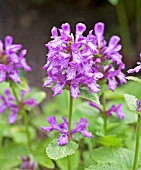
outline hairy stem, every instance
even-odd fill
[[[70,98],[69,111],[69,118],[68,123],[69,121],[68,128],[68,134],[70,134],[71,130],[72,114],[73,104],[73,99],[70,94]],[[71,170],[72,169],[71,164],[71,157],[70,156],[66,157],[68,158],[68,170]]]
[[[135,153],[134,157],[133,170],[136,170],[137,163],[138,159],[139,151],[140,140],[140,136],[141,122],[141,115],[138,114],[138,118],[136,130],[136,140]]]
[[[104,133],[106,136],[107,132],[107,121],[106,108],[106,104],[105,95],[103,91],[102,96],[102,103],[103,109],[103,113],[102,117],[103,115],[104,125]]]

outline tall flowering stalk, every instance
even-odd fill
[[[58,140],[59,145],[64,145],[68,143],[68,139],[72,139],[72,134],[76,132],[81,132],[84,136],[88,137],[92,137],[92,133],[85,133],[87,124],[88,126],[86,119],[80,119],[80,121],[77,125],[75,130],[71,131],[72,114],[73,106],[73,99],[75,100],[80,94],[80,87],[85,86],[92,92],[100,92],[99,87],[100,87],[97,83],[98,79],[102,77],[103,75],[93,69],[91,63],[92,53],[87,41],[87,38],[83,36],[83,32],[86,30],[86,26],[81,23],[76,24],[76,28],[75,37],[71,32],[69,23],[64,23],[66,24],[62,24],[61,29],[58,29],[54,26],[51,31],[53,40],[49,42],[46,46],[48,49],[48,55],[47,62],[44,68],[47,72],[48,76],[43,86],[49,86],[55,84],[52,89],[55,95],[61,94],[63,89],[68,89],[70,92],[70,98],[69,115],[68,122],[63,127],[63,134],[62,131],[62,123],[60,129],[56,129],[62,133],[61,137]],[[68,159],[68,170],[71,170],[71,161],[69,156]],[[68,133],[63,136],[64,130]],[[43,130],[47,129],[42,127]],[[95,48],[91,50],[96,50]],[[47,130],[48,132],[48,127]]]
[[[31,143],[29,129],[29,125],[27,111],[25,110],[25,106],[27,105],[31,107],[37,105],[36,101],[32,98],[26,100],[24,99],[26,92],[25,90],[21,90],[21,98],[18,97],[15,90],[14,84],[18,83],[20,84],[21,83],[20,74],[19,76],[20,70],[20,69],[24,69],[26,71],[31,71],[31,67],[26,63],[25,54],[26,56],[27,51],[26,49],[22,49],[22,45],[20,44],[13,44],[13,37],[9,36],[6,36],[5,38],[5,42],[3,43],[0,39],[0,82],[2,82],[6,81],[10,82],[10,87],[13,93],[13,95],[8,88],[7,90],[6,88],[5,93],[6,97],[0,95],[0,102],[1,100],[0,107],[0,113],[2,113],[7,109],[9,109],[11,112],[8,118],[8,123],[11,124],[15,123],[19,112],[20,113],[21,113],[24,119],[25,129],[27,137],[28,148],[31,153]]]
[[[92,137],[92,133],[85,131],[88,124],[86,118],[81,118],[79,123],[77,125],[75,130],[71,130],[72,115],[73,105],[73,99],[76,100],[80,95],[80,89],[85,86],[91,93],[96,93],[101,91],[100,86],[101,82],[103,84],[108,83],[108,88],[113,91],[114,91],[118,84],[116,79],[120,79],[119,80],[121,84],[126,83],[125,75],[121,71],[125,67],[122,61],[122,57],[119,53],[121,45],[117,43],[121,40],[118,36],[112,36],[107,46],[103,35],[104,31],[104,24],[100,22],[94,25],[94,35],[92,29],[87,36],[82,35],[86,29],[86,26],[82,23],[78,23],[76,26],[75,37],[71,32],[69,23],[62,24],[60,29],[53,27],[51,31],[52,35],[51,38],[54,39],[45,45],[48,49],[47,62],[43,68],[47,73],[47,78],[44,83],[44,86],[53,86],[54,96],[62,93],[63,89],[69,90],[70,94],[70,99],[69,114],[68,123],[63,117],[64,123],[57,125],[56,118],[52,117],[46,120],[52,125],[48,127],[42,127],[42,130],[49,132],[53,130],[57,130],[62,134],[58,141],[58,145],[66,145],[71,138],[72,140],[72,134],[75,132],[81,132],[83,136],[85,136],[89,138]],[[102,91],[101,101],[103,106],[102,113],[104,119],[104,123],[105,135],[106,133],[107,126],[106,113],[106,101],[104,92]],[[71,166],[69,156],[68,159],[68,169],[71,170]],[[110,115],[114,109],[115,110],[117,109],[113,105],[113,109],[107,113]],[[116,70],[114,67],[115,63],[117,66]]]

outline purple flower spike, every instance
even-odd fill
[[[140,62],[137,62],[138,66],[137,65],[134,69],[130,69],[126,72],[130,73],[134,73],[134,72],[138,73],[141,69],[141,52],[140,54]]]
[[[87,119],[83,118],[81,118],[79,122],[78,122],[76,126],[70,133],[69,135],[68,130],[68,123],[65,117],[62,117],[63,122],[60,124],[57,123],[56,118],[57,117],[51,116],[47,118],[48,123],[49,121],[50,126],[47,127],[41,126],[41,129],[47,132],[52,132],[50,131],[56,130],[60,132],[61,134],[61,135],[58,139],[58,145],[63,146],[67,144],[69,140],[75,132],[76,133],[80,133],[84,136],[90,138],[94,137],[93,136],[92,133],[87,131],[86,128],[88,126],[88,122]]]
[[[46,44],[47,49],[48,47],[47,62],[43,67],[46,71],[48,76],[43,86],[48,86],[53,85],[54,87],[52,89],[55,95],[61,94],[64,88],[70,89],[71,96],[75,99],[79,97],[80,93],[80,88],[85,86],[93,93],[100,92],[100,87],[98,83],[99,80],[102,79],[107,83],[110,90],[114,91],[118,85],[117,78],[121,84],[126,83],[125,75],[121,72],[125,67],[122,61],[122,56],[119,52],[121,49],[122,45],[119,44],[120,38],[119,36],[113,35],[110,40],[108,44],[104,38],[104,23],[100,22],[95,24],[94,29],[94,35],[93,30],[89,31],[88,35],[85,37],[83,34],[86,29],[85,24],[79,22],[76,26],[76,30],[74,36],[71,32],[70,25],[67,23],[62,24],[61,29],[58,29],[54,26],[51,31],[53,40],[52,40]],[[115,70],[114,65],[119,69]]]
[[[1,40],[0,41],[0,82],[6,81],[7,79],[11,79],[13,81],[17,83],[20,83],[20,78],[19,73],[21,68],[22,68],[26,71],[31,71],[31,67],[27,65],[26,61],[24,57],[26,53],[26,50],[22,50],[20,53],[22,46],[21,44],[12,44],[13,42],[13,38],[10,36],[6,36],[5,38],[5,42],[4,46]]]
[[[55,27],[53,27],[51,31],[53,40],[50,41],[46,46],[48,49],[48,55],[47,62],[44,66],[43,68],[47,71],[48,76],[44,84],[44,86],[49,86],[53,84],[54,86],[52,89],[55,95],[61,94],[63,89],[67,87],[70,88],[70,92],[71,96],[75,99],[79,97],[80,93],[80,89],[82,85],[88,87],[91,92],[98,92],[100,91],[97,82],[100,78],[97,78],[96,74],[100,74],[98,73],[100,72],[92,68],[92,63],[93,63],[92,59],[93,55],[91,51],[95,51],[96,54],[98,50],[97,50],[95,45],[88,41],[87,42],[88,38],[83,36],[84,31],[86,30],[86,26],[82,23],[78,23],[76,26],[76,30],[74,36],[71,32],[70,25],[67,23],[63,23],[60,30]],[[95,88],[91,87],[93,86],[93,81],[95,85]],[[88,84],[92,84],[91,86]]]

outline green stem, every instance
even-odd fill
[[[22,114],[23,113],[24,122],[26,135],[27,139],[27,146],[30,153],[31,153],[31,142],[29,128],[29,123],[27,114],[26,109],[25,111],[22,107],[21,109]],[[12,82],[10,86],[11,88],[13,93],[16,99],[17,104],[20,108],[21,106],[21,104],[19,100],[16,92],[14,88]]]
[[[138,159],[139,151],[140,140],[140,136],[141,122],[141,115],[138,114],[138,118],[136,130],[136,140],[135,153],[133,166],[133,170],[136,170],[137,163]]]
[[[71,164],[71,157],[69,156],[67,157],[68,161],[68,170],[71,170],[72,169]]]
[[[70,133],[71,129],[72,113],[73,103],[73,99],[70,94],[70,99],[69,112],[69,119],[68,123],[69,121],[68,129],[68,133]]]
[[[32,152],[31,147],[31,141],[29,129],[29,122],[27,113],[24,109],[23,111],[23,115],[24,119],[25,130],[27,139],[27,144],[29,152],[30,154]]]
[[[69,122],[68,127],[68,134],[70,134],[71,130],[72,114],[73,104],[73,99],[70,94],[70,99],[69,112],[69,117],[68,124]],[[71,157],[69,156],[67,157],[68,161],[68,170],[71,170],[72,169],[71,164]]]
[[[104,133],[106,136],[107,132],[107,121],[106,108],[106,104],[105,95],[103,91],[102,95],[102,99],[103,113],[104,127]]]

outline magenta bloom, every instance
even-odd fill
[[[113,104],[110,109],[106,111],[107,116],[111,116],[113,112],[114,113],[118,116],[118,118],[123,119],[124,119],[124,114],[122,110],[122,104],[119,104],[117,107]],[[89,102],[89,105],[95,108],[102,114],[102,110],[97,104],[93,102]]]
[[[52,116],[51,116],[47,118],[47,120],[50,125],[51,126],[45,127],[42,126],[41,129],[47,132],[50,132],[54,130],[58,131],[62,134],[61,135],[58,139],[58,145],[59,145],[63,146],[67,144],[69,139],[73,137],[71,136],[75,133],[81,133],[83,137],[84,136],[90,138],[94,137],[93,136],[92,133],[87,131],[86,128],[88,125],[87,119],[83,118],[82,117],[78,123],[77,123],[76,127],[72,130],[71,131],[69,135],[68,132],[68,123],[65,117],[62,117],[63,122],[60,124],[57,123],[56,117]]]
[[[35,161],[31,162],[30,159],[29,155],[27,158],[21,157],[22,163],[20,167],[20,170],[36,170],[37,168],[37,163]]]
[[[26,71],[31,71],[31,67],[27,65],[26,60],[24,57],[26,53],[26,51],[25,49],[21,50],[22,46],[21,44],[12,44],[13,40],[14,39],[10,36],[6,36],[5,39],[5,43],[4,45],[0,39],[0,82],[6,81],[6,79],[10,79],[15,82],[18,83],[20,83],[20,78],[19,73],[21,68],[22,68]]]
[[[48,49],[47,59],[47,63],[45,64],[44,68],[47,72],[48,76],[43,86],[48,86],[52,85],[55,86],[51,89],[54,91],[54,95],[61,94],[64,88],[69,89],[71,95],[75,100],[80,94],[80,90],[79,90],[82,86],[86,86],[92,93],[96,92],[100,92],[99,86],[97,82],[99,79],[103,79],[107,81],[110,90],[114,91],[118,84],[117,78],[121,84],[126,83],[125,75],[121,71],[125,66],[122,60],[122,56],[119,52],[122,46],[119,44],[120,38],[115,35],[111,37],[109,43],[107,44],[104,38],[104,24],[100,22],[94,25],[94,34],[92,34],[93,30],[91,30],[87,36],[83,36],[84,31],[86,30],[86,26],[79,22],[76,26],[75,37],[71,32],[69,23],[62,24],[61,29],[58,29],[54,26],[51,31],[53,40],[49,42],[46,46]],[[117,69],[114,68],[114,65],[117,65]]]
[[[61,29],[57,29],[56,27],[53,27],[51,31],[53,40],[49,42],[46,46],[48,49],[47,62],[44,68],[47,72],[48,77],[47,78],[44,84],[44,86],[49,86],[53,84],[55,84],[55,85],[52,90],[54,91],[54,95],[61,94],[63,89],[66,88],[66,89],[70,89],[70,93],[73,98],[76,99],[80,94],[80,90],[79,90],[81,86],[85,86],[88,87],[91,92],[98,92],[100,91],[99,86],[97,82],[99,78],[103,77],[103,74],[92,68],[92,64],[91,59],[93,55],[90,48],[91,44],[89,45],[86,37],[83,36],[83,32],[86,30],[86,26],[84,24],[80,23],[76,24],[76,29],[75,36],[71,33],[70,26],[68,23],[64,23],[66,24],[62,24]],[[93,45],[92,50],[96,54],[97,50]]]
[[[114,91],[118,84],[116,78],[120,80],[119,81],[121,84],[126,83],[125,75],[120,71],[126,67],[122,61],[122,55],[118,52],[120,51],[122,46],[119,43],[120,39],[118,36],[114,35],[111,37],[109,43],[107,44],[103,34],[104,34],[104,24],[100,22],[94,25],[94,34],[92,34],[93,30],[90,31],[87,37],[87,41],[91,50],[93,55],[92,60],[93,70],[94,68],[97,72],[101,72],[103,75],[102,79],[107,80],[108,86],[110,90]],[[115,70],[114,65],[117,65],[117,70]],[[97,49],[93,51],[94,46]]]
[[[26,92],[22,90],[21,93],[21,99],[20,99],[18,104],[16,98],[12,95],[9,89],[6,89],[5,92],[6,97],[5,97],[1,95],[0,96],[0,102],[1,100],[0,107],[0,114],[4,112],[5,112],[6,109],[9,109],[11,112],[8,118],[8,123],[11,124],[15,123],[18,115],[18,113],[22,108],[23,107],[26,105],[30,106],[31,107],[35,106],[36,104],[37,106],[37,103],[34,98],[24,99],[25,95],[28,92]]]
[[[130,69],[126,72],[131,73],[137,72],[138,73],[141,69],[141,52],[140,54],[140,62],[137,62],[138,66],[137,65],[134,69]]]

